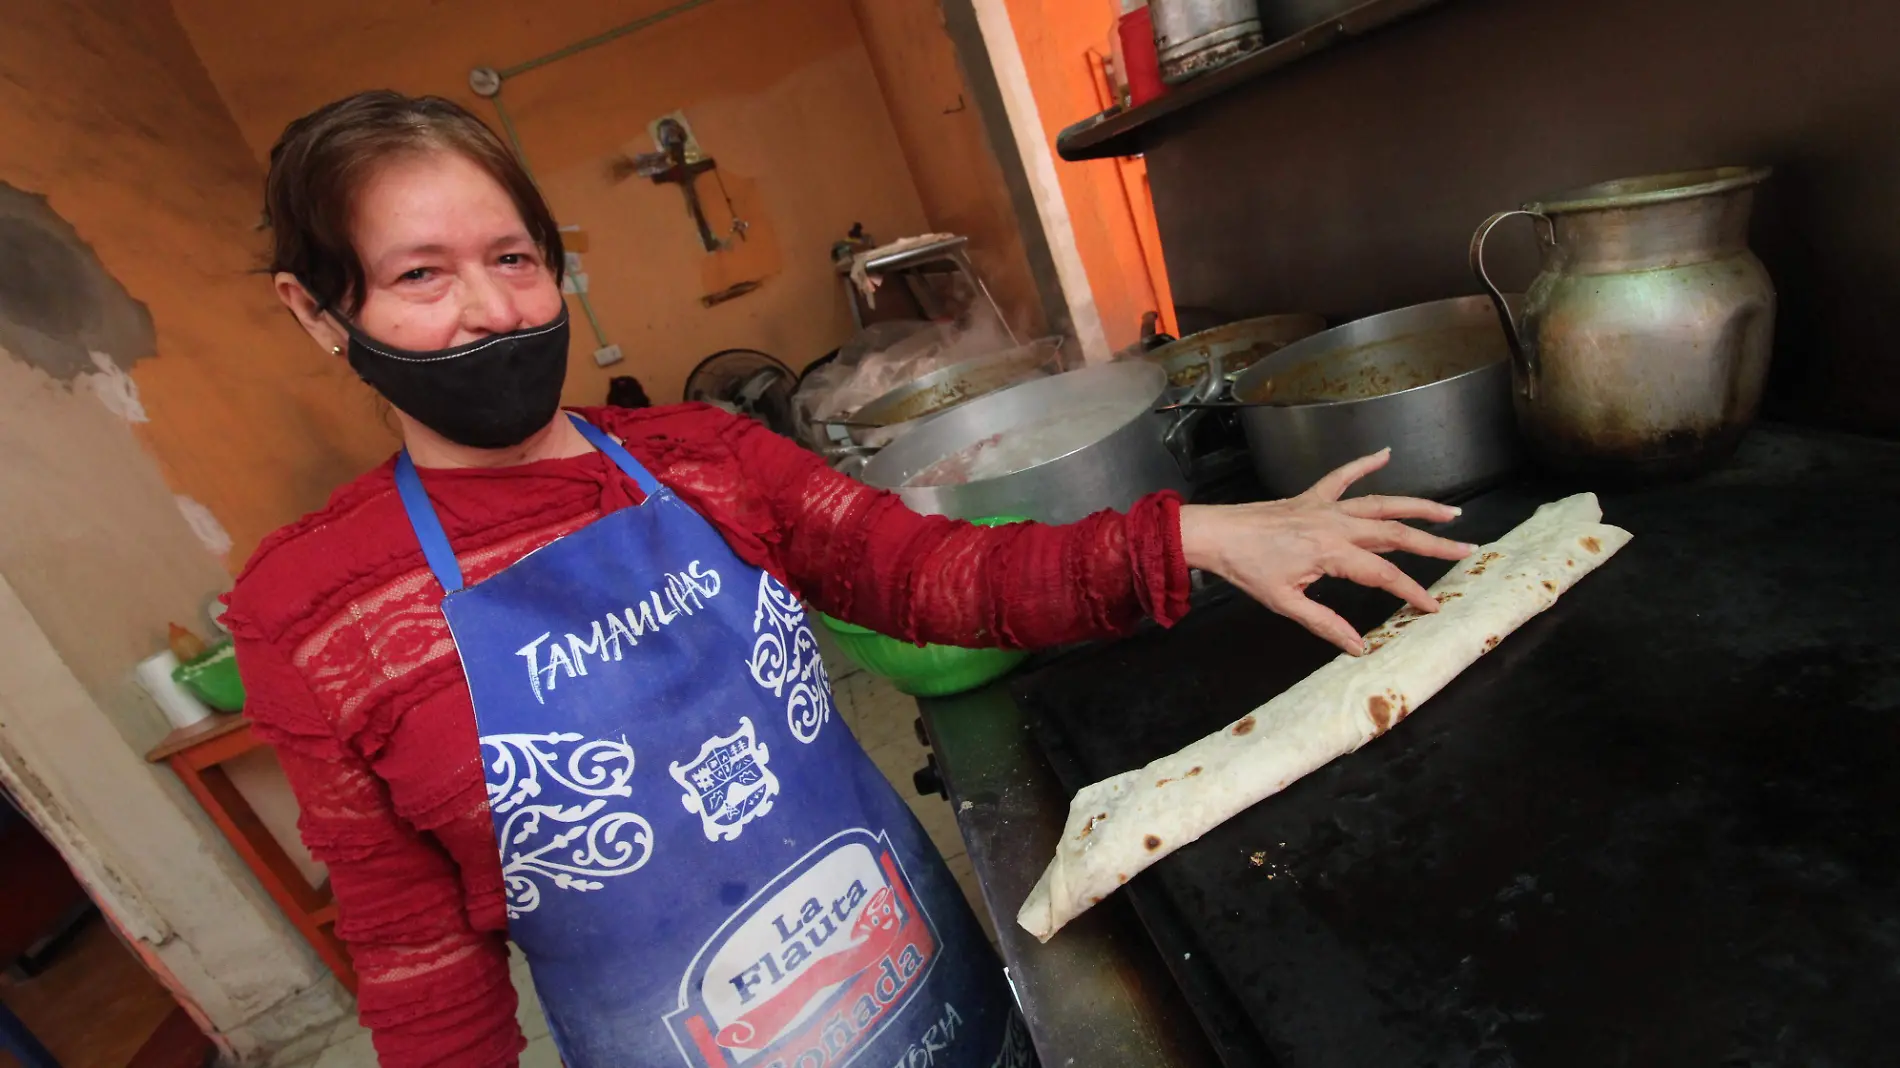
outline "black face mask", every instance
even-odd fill
[[[349,336],[347,360],[358,376],[397,408],[447,440],[468,447],[491,449],[517,445],[549,423],[557,413],[567,368],[569,317],[564,304],[558,317],[546,324],[495,335],[455,347],[432,351],[402,350],[377,341],[339,317]]]

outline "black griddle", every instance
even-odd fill
[[[1900,657],[1894,650],[1894,605],[1900,602],[1900,448],[1868,440],[1762,427],[1724,470],[1690,484],[1602,494],[1607,520],[1633,530],[1636,541],[1384,737],[1314,773],[1171,856],[1123,888],[1228,1064],[1355,1068],[1445,1066],[1850,1066],[1900,1063],[1900,809]],[[1018,681],[1012,689],[1067,790],[1149,762],[1237,718],[1331,658],[1328,646],[1232,592],[1215,594],[1176,628],[1071,653]],[[1494,538],[1572,487],[1524,483],[1477,497],[1448,533],[1477,543]],[[1368,629],[1394,607],[1389,596],[1322,582],[1314,594]],[[1429,583],[1448,565],[1400,557],[1413,576]]]

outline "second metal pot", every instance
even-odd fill
[[[1169,431],[1181,421],[1151,413],[1167,389],[1166,376],[1158,366],[1142,362],[1123,362],[1096,366],[1019,384],[971,400],[922,423],[872,458],[859,476],[868,484],[897,492],[914,511],[963,518],[1014,515],[1049,523],[1069,523],[1104,509],[1126,510],[1142,497],[1161,489],[1187,490],[1185,469],[1167,443]],[[939,464],[1010,434],[1049,434],[1049,458],[989,477],[932,485],[909,484]],[[1100,426],[1101,433],[1081,431],[1084,426]]]
[[[1511,399],[1510,350],[1490,300],[1474,296],[1431,302],[1360,319],[1296,342],[1256,363],[1234,382],[1234,399],[1255,404],[1240,411],[1255,468],[1268,492],[1277,498],[1297,495],[1339,465],[1390,446],[1394,452],[1389,466],[1358,482],[1351,492],[1457,499],[1499,480],[1518,464],[1519,450]]]
[[[1169,375],[1170,385],[1184,396],[1196,390],[1210,370],[1217,376],[1233,376],[1291,343],[1326,329],[1325,318],[1312,314],[1280,314],[1238,321],[1195,333],[1160,346],[1144,354],[1142,358],[1161,365]],[[1201,394],[1210,398],[1216,394]]]
[[[933,415],[978,396],[1030,378],[1057,373],[1062,338],[1046,338],[999,352],[945,366],[885,393],[838,420],[854,428],[887,427]]]

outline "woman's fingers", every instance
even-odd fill
[[[1343,513],[1360,519],[1416,519],[1434,522],[1448,522],[1462,513],[1460,509],[1420,498],[1369,495],[1340,501],[1338,509]]]
[[[1335,612],[1311,600],[1302,591],[1294,590],[1288,597],[1264,602],[1275,611],[1298,623],[1314,634],[1334,644],[1350,655],[1362,655],[1365,650],[1364,639],[1354,628]]]
[[[1326,567],[1327,573],[1365,586],[1383,589],[1393,594],[1425,614],[1436,612],[1440,606],[1425,588],[1389,561],[1363,549],[1353,548],[1341,554]]]
[[[1296,499],[1245,506],[1231,511],[1215,508],[1182,511],[1183,550],[1192,560],[1202,560],[1274,610],[1354,656],[1364,653],[1364,638],[1337,613],[1305,596],[1305,586],[1323,573],[1391,593],[1421,613],[1434,613],[1441,607],[1423,586],[1378,554],[1399,551],[1446,560],[1463,559],[1476,547],[1432,534],[1400,521],[1448,522],[1460,513],[1457,508],[1413,497],[1370,495],[1344,501],[1339,500],[1356,482],[1388,465],[1392,455],[1389,449],[1352,461],[1327,474]]]
[[[1328,501],[1337,501],[1353,483],[1385,466],[1390,460],[1391,450],[1388,448],[1345,464],[1324,476],[1302,495]]]
[[[1358,547],[1379,553],[1401,551],[1438,559],[1459,560],[1469,555],[1477,547],[1434,535],[1399,522],[1382,520],[1359,520],[1350,522],[1348,537]]]

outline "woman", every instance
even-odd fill
[[[1394,521],[1450,519],[1454,509],[1411,499],[1337,498],[1384,456],[1349,465],[1297,500],[1233,507],[1185,507],[1170,493],[1069,526],[978,527],[914,514],[757,425],[706,407],[558,410],[568,348],[559,232],[526,173],[481,122],[448,101],[377,92],[341,100],[290,124],[272,154],[267,189],[276,293],[320,348],[348,363],[393,406],[404,450],[262,545],[228,598],[252,718],[278,751],[302,804],[302,835],[328,869],[360,982],[359,1010],[385,1065],[513,1066],[521,1048],[505,944],[523,947],[557,1043],[572,1066],[887,1063],[920,1048],[953,1068],[1031,1061],[998,966],[956,888],[903,805],[836,719],[800,602],[914,641],[1029,647],[1121,634],[1146,615],[1168,625],[1186,611],[1189,568],[1213,570],[1352,653],[1362,648],[1353,628],[1300,592],[1324,573],[1382,587],[1429,613],[1437,604],[1377,553],[1400,549],[1453,560],[1469,549]]]

